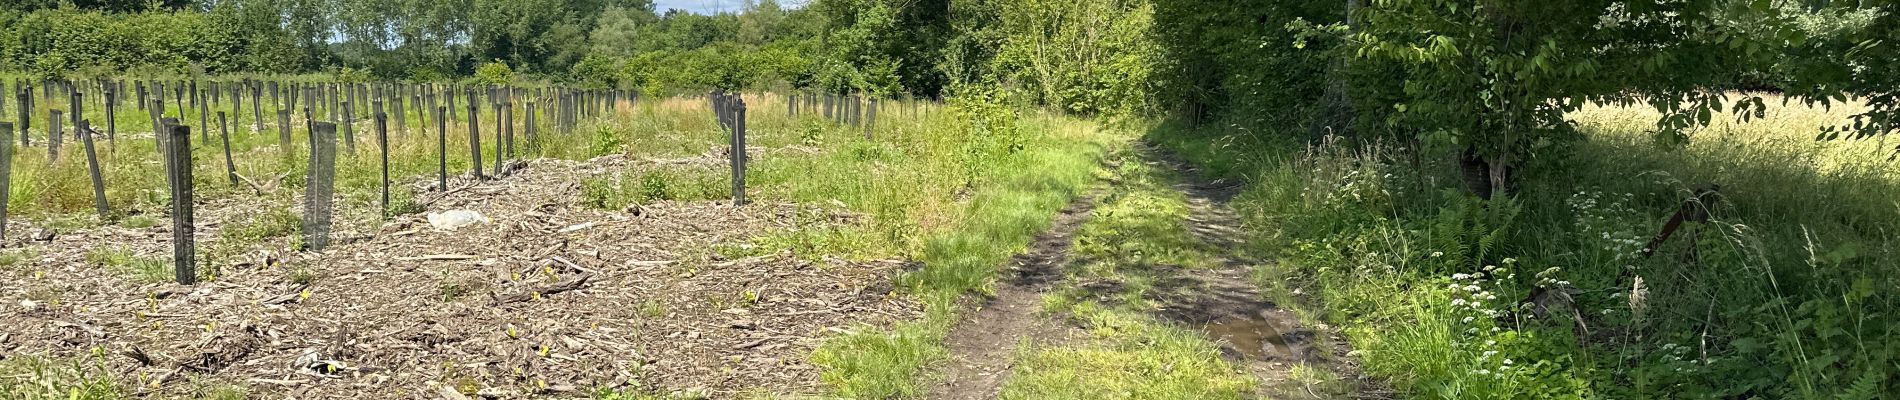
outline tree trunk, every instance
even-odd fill
[[[1333,59],[1329,67],[1328,82],[1323,99],[1323,106],[1318,121],[1311,125],[1315,137],[1327,134],[1336,134],[1349,135],[1352,124],[1356,117],[1353,100],[1350,93],[1351,83],[1350,77],[1351,65],[1350,57],[1343,54]],[[1345,18],[1349,36],[1356,30],[1358,22],[1353,15],[1361,5],[1361,0],[1346,0]]]

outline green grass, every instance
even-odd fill
[[[922,121],[922,132],[879,132],[880,144],[865,144],[829,158],[830,162],[869,164],[867,169],[806,168],[784,171],[807,179],[831,182],[835,186],[794,190],[794,197],[824,198],[830,196],[872,213],[872,237],[896,243],[924,267],[899,278],[900,287],[926,301],[925,317],[886,329],[862,326],[852,333],[827,340],[812,356],[812,362],[825,368],[820,377],[836,396],[852,398],[904,398],[921,396],[922,385],[931,378],[928,368],[946,355],[942,339],[957,316],[956,299],[966,292],[984,290],[996,268],[1048,225],[1051,216],[1094,180],[1101,160],[1113,149],[1125,146],[1126,135],[1075,120],[1047,117],[1025,117],[983,104],[957,104],[956,115],[932,116]],[[967,188],[967,200],[958,201],[955,193]]]
[[[582,183],[583,202],[589,206],[602,209],[619,210],[630,206],[665,200],[682,201],[695,201],[727,198],[731,195],[730,170],[722,164],[714,166],[690,167],[673,167],[636,171],[626,171],[586,179]]]
[[[101,400],[122,398],[125,394],[112,380],[111,375],[103,360],[103,350],[97,350],[92,356],[63,360],[48,359],[30,355],[16,355],[0,361],[0,399],[11,400]]]
[[[286,208],[274,208],[264,211],[259,215],[238,221],[230,226],[225,227],[219,231],[220,239],[228,242],[241,243],[251,243],[265,239],[290,235],[297,232],[301,226],[301,218]]]
[[[129,249],[120,247],[103,246],[89,251],[84,255],[87,262],[139,282],[159,282],[173,279],[175,275],[169,260],[153,257],[142,256]]]
[[[1264,266],[1261,274],[1285,304],[1304,304],[1308,316],[1343,326],[1368,371],[1409,396],[1425,398],[1879,398],[1900,395],[1895,354],[1900,354],[1900,325],[1885,317],[1900,307],[1894,264],[1900,257],[1900,169],[1887,159],[1893,138],[1815,143],[1818,125],[1842,121],[1854,106],[1823,110],[1794,106],[1771,110],[1768,118],[1747,123],[1720,120],[1679,149],[1659,148],[1646,135],[1656,115],[1644,109],[1590,107],[1569,116],[1580,121],[1585,140],[1545,151],[1525,169],[1513,198],[1485,204],[1462,194],[1449,156],[1373,144],[1323,144],[1303,149],[1245,132],[1157,126],[1149,137],[1220,173],[1249,183],[1234,205],[1256,228],[1255,246],[1280,255],[1282,263]],[[1710,223],[1690,223],[1650,258],[1635,254],[1696,187],[1714,183],[1724,195]],[[1569,290],[1576,305],[1540,318],[1521,306],[1537,290]]]
[[[1168,186],[1175,178],[1141,160],[1124,160],[1114,175],[1121,180],[1100,199],[1089,220],[1077,229],[1072,263],[1064,268],[1066,278],[1044,297],[1045,312],[1074,319],[1088,334],[1072,343],[1019,347],[1013,373],[1002,390],[1003,399],[1238,399],[1251,392],[1258,382],[1241,367],[1223,359],[1217,346],[1200,329],[1156,317],[1155,283],[1179,275],[1181,270],[1213,267],[1217,249],[1191,236],[1185,223],[1190,211],[1184,194]],[[1085,282],[1113,282],[1115,290],[1089,290],[1078,285]]]
[[[138,229],[154,227],[160,224],[161,221],[154,217],[143,215],[135,215],[124,218],[119,221],[119,225],[127,228]]]
[[[754,148],[748,178],[748,195],[756,201],[790,201],[825,206],[824,211],[806,210],[795,216],[793,226],[779,228],[743,243],[718,246],[708,250],[726,258],[787,251],[806,257],[835,256],[857,259],[907,257],[922,261],[924,268],[898,278],[902,290],[927,301],[926,317],[887,328],[859,326],[851,333],[827,339],[812,356],[830,395],[855,398],[915,397],[928,377],[929,366],[943,357],[942,337],[955,317],[955,298],[967,292],[984,288],[993,270],[1047,224],[1051,215],[1092,180],[1099,161],[1112,148],[1121,146],[1129,137],[1076,119],[1020,114],[977,102],[959,103],[947,108],[922,107],[917,114],[885,112],[869,141],[858,128],[834,125],[810,114],[787,119],[775,97],[755,101],[749,147]],[[609,149],[634,160],[670,160],[706,154],[725,137],[706,119],[669,118],[683,108],[701,106],[680,99],[645,106],[630,116],[602,121],[580,146],[597,152]],[[661,166],[590,178],[582,185],[582,198],[593,207],[612,209],[658,200],[699,200],[725,198],[727,189],[722,161],[717,167]],[[837,224],[834,212],[853,215],[857,223]],[[655,303],[644,308],[650,316],[666,312]]]
[[[63,359],[56,359],[28,354],[17,354],[0,361],[0,400],[110,400],[131,397],[105,362],[105,349],[96,347],[90,354]],[[183,384],[185,397],[194,399],[239,400],[249,398],[249,390],[242,386],[224,383],[187,374],[189,380]]]
[[[10,269],[34,261],[34,258],[38,256],[38,252],[31,249],[8,249],[0,252],[0,268]]]
[[[1007,399],[1242,399],[1257,385],[1254,378],[1221,357],[1219,349],[1198,330],[1155,321],[1153,316],[1138,311],[1105,306],[1091,301],[1062,308],[1089,327],[1089,337],[1080,340],[1084,343],[1055,346],[1025,346],[1019,350],[1011,377],[1005,384],[1001,397]]]

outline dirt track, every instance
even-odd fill
[[[952,358],[945,367],[943,379],[929,391],[934,398],[968,400],[995,398],[1009,376],[1016,349],[1022,340],[1032,340],[1042,344],[1060,343],[1069,332],[1069,328],[1054,320],[1039,315],[1042,293],[1048,283],[1062,279],[1062,268],[1069,260],[1069,252],[1076,230],[1087,219],[1095,201],[1094,196],[1082,196],[1060,211],[1049,228],[1037,235],[1026,252],[1016,255],[1005,265],[1004,280],[998,284],[995,294],[963,319],[945,341]]]
[[[1363,391],[1365,382],[1352,382],[1315,389],[1290,376],[1296,366],[1320,368],[1346,380],[1360,380],[1345,343],[1336,334],[1305,326],[1294,313],[1269,301],[1252,278],[1252,268],[1263,261],[1248,258],[1237,249],[1245,244],[1240,219],[1227,204],[1239,186],[1201,180],[1192,168],[1151,147],[1142,146],[1136,160],[1170,170],[1181,177],[1171,188],[1186,196],[1189,213],[1181,222],[1196,243],[1223,250],[1212,255],[1213,268],[1158,267],[1162,276],[1152,295],[1160,307],[1151,312],[1156,319],[1201,329],[1221,347],[1223,356],[1255,376],[1261,384],[1252,395],[1263,398],[1378,397]],[[930,399],[998,399],[1013,367],[1018,348],[1025,342],[1041,347],[1060,346],[1073,340],[1080,328],[1058,316],[1042,315],[1041,294],[1055,284],[1078,284],[1088,290],[1114,291],[1119,285],[1065,272],[1074,256],[1069,254],[1078,228],[1088,221],[1098,199],[1117,195],[1120,186],[1111,181],[1108,186],[1081,198],[1057,215],[1052,225],[1032,242],[1030,249],[1009,261],[995,295],[986,299],[956,325],[948,336],[950,358],[938,383],[930,390]]]

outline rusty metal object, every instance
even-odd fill
[[[1656,250],[1680,228],[1683,222],[1707,222],[1710,217],[1711,211],[1721,197],[1719,185],[1712,184],[1694,189],[1694,195],[1683,202],[1677,211],[1654,238],[1641,250],[1642,256],[1646,258],[1654,254]]]

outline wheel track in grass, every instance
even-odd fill
[[[1168,189],[1184,195],[1187,213],[1180,222],[1194,245],[1207,247],[1207,267],[1149,266],[1157,281],[1146,295],[1157,307],[1145,313],[1155,320],[1202,331],[1205,339],[1218,344],[1222,358],[1256,378],[1259,383],[1251,395],[1263,398],[1377,398],[1390,397],[1370,389],[1377,385],[1363,381],[1343,339],[1326,327],[1306,327],[1295,313],[1270,301],[1253,277],[1255,269],[1265,261],[1250,258],[1240,249],[1248,242],[1240,216],[1227,204],[1239,191],[1241,185],[1199,178],[1197,170],[1162,150],[1142,143],[1128,162],[1142,162],[1165,172]],[[1118,281],[1088,276],[1077,277],[1090,282],[1065,282],[1064,271],[1076,257],[1072,252],[1079,229],[1089,221],[1099,203],[1111,203],[1118,193],[1133,190],[1115,180],[1078,198],[1056,216],[1050,227],[1035,238],[1028,250],[1012,258],[995,292],[953,327],[945,342],[950,354],[941,378],[927,394],[932,399],[998,399],[1017,366],[1019,349],[1058,347],[1077,340],[1079,328],[1056,317],[1042,315],[1043,294],[1065,284],[1078,286],[1082,292],[1106,298],[1123,289]],[[1317,377],[1298,370],[1318,371]]]
[[[1089,218],[1101,191],[1097,189],[1078,197],[1058,213],[1049,227],[1035,237],[1026,251],[1013,256],[1005,266],[1007,275],[998,283],[994,293],[953,327],[945,343],[950,355],[942,380],[929,390],[931,398],[965,400],[996,398],[1012,370],[1015,351],[1023,339],[1046,343],[1060,340],[1070,329],[1057,321],[1039,315],[1042,293],[1050,284],[1062,278],[1061,268],[1069,261],[1076,231]]]
[[[1217,341],[1224,358],[1236,362],[1260,380],[1256,396],[1277,399],[1384,398],[1391,397],[1371,389],[1377,386],[1364,380],[1343,336],[1327,326],[1308,326],[1293,311],[1271,301],[1253,275],[1261,264],[1273,261],[1253,259],[1240,249],[1248,244],[1242,219],[1228,204],[1243,189],[1240,183],[1202,177],[1199,169],[1154,145],[1142,144],[1143,157],[1177,175],[1171,187],[1185,195],[1189,213],[1183,222],[1192,238],[1220,249],[1213,257],[1214,268],[1178,268],[1179,278],[1188,281],[1174,290],[1157,296],[1163,305],[1156,313],[1161,318],[1204,329],[1209,339]],[[1302,368],[1320,371],[1331,379],[1299,375]]]

